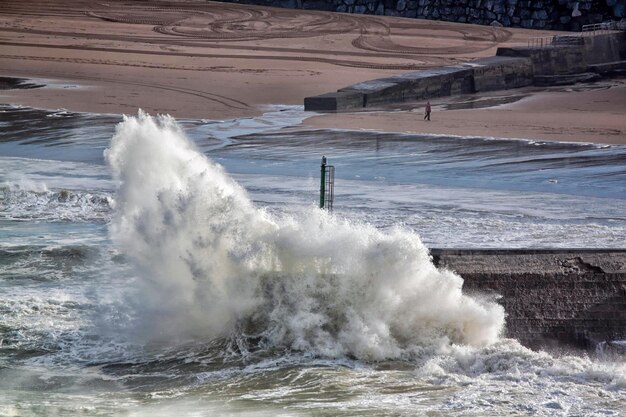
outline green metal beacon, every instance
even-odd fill
[[[323,155],[321,163],[320,197],[320,208],[324,209],[324,208],[331,212],[333,208],[334,194],[334,181],[335,167],[332,165],[327,165],[327,159]]]

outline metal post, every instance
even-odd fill
[[[324,209],[325,205],[325,189],[326,177],[325,179],[326,173],[326,163],[327,161],[325,156],[322,157],[321,166],[321,172],[320,193],[320,208]]]

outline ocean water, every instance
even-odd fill
[[[274,107],[261,117],[225,121],[175,120],[168,117],[98,115],[0,105],[0,416],[109,415],[121,416],[306,415],[450,415],[619,416],[626,407],[626,365],[623,357],[610,355],[572,355],[531,351],[501,334],[506,316],[496,301],[462,294],[462,277],[431,265],[428,247],[624,247],[626,232],[626,147],[505,140],[297,129],[306,114],[299,107]],[[321,155],[336,167],[335,211],[332,216],[316,208]]]

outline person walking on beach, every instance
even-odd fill
[[[425,109],[425,113],[424,120],[426,120],[430,121],[431,107],[431,105],[429,101],[428,100]]]

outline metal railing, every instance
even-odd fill
[[[553,46],[553,41],[554,37],[553,36],[550,36],[546,37],[539,37],[529,38],[528,41],[528,47],[531,48],[542,48],[546,47]]]
[[[553,44],[557,46],[565,46],[584,45],[584,39],[579,35],[555,35],[553,38]]]
[[[584,36],[588,35],[605,34],[613,31],[624,30],[624,27],[619,27],[622,26],[619,22],[612,21],[608,22],[604,22],[595,24],[582,25],[581,35]]]
[[[582,30],[579,34],[567,35],[561,35],[542,37],[534,37],[528,39],[528,48],[540,48],[556,46],[574,45],[578,44],[577,39],[583,36],[591,36],[611,33],[617,31],[626,31],[626,23],[622,22],[610,21],[611,22],[606,22],[594,24],[583,25]]]
[[[612,21],[610,22],[595,23],[590,25],[583,25],[581,32],[576,35],[569,35],[547,36],[537,37],[528,39],[528,48],[544,48],[559,45],[561,46],[570,44],[572,45],[576,44],[574,37],[601,35],[622,30],[626,30],[626,22],[618,22]]]

